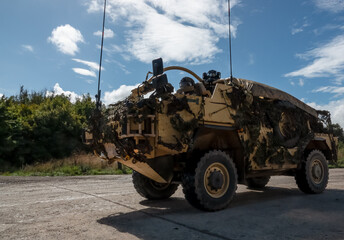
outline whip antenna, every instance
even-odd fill
[[[98,84],[98,89],[96,97],[96,108],[99,110],[101,106],[100,97],[101,97],[100,82],[101,74],[102,56],[103,51],[104,33],[105,22],[106,4],[106,0],[104,0],[104,9],[103,18],[102,35],[101,44],[100,61],[99,67]]]
[[[229,31],[229,46],[230,62],[230,75],[231,83],[233,78],[232,73],[232,49],[231,44],[232,46],[231,41],[231,15],[230,4],[230,0],[228,0],[228,15]]]

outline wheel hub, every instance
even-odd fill
[[[321,169],[318,165],[314,167],[313,172],[313,173],[316,178],[320,178],[321,174]]]
[[[206,169],[206,170],[204,174],[204,187],[207,192],[211,197],[215,198],[219,198],[223,196],[227,191],[229,187],[230,179],[230,177],[228,171],[224,165],[221,163],[217,162],[212,164]]]
[[[311,169],[311,177],[313,181],[317,184],[321,183],[322,180],[324,175],[324,169],[322,164],[320,160],[316,159],[312,162]]]
[[[208,184],[212,190],[216,190],[220,189],[223,185],[224,181],[224,178],[220,171],[219,171],[215,169],[215,170],[211,172],[209,177],[208,178],[209,181]]]

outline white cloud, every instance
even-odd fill
[[[344,87],[332,86],[325,86],[321,87],[312,91],[312,92],[316,93],[320,92],[329,93],[335,94],[334,96],[335,98],[340,96],[344,94]]]
[[[299,79],[298,85],[301,87],[305,86],[304,85],[304,80],[303,79]]]
[[[85,5],[89,6],[88,7],[87,11],[90,13],[97,12],[97,11],[101,11],[103,8],[103,3],[102,5],[99,1],[95,0],[92,0],[85,4]],[[108,10],[107,11],[108,13]]]
[[[125,45],[121,45],[121,46],[113,44],[108,47],[103,47],[103,51],[107,53],[110,56],[115,53],[119,53],[119,54],[125,61],[129,61],[131,60],[131,56],[129,54],[127,50],[127,46]],[[99,45],[97,45],[97,48],[99,49],[102,47]]]
[[[111,47],[110,51],[119,52],[119,53],[123,52],[123,45],[122,47],[114,44],[112,45],[111,46]]]
[[[2,98],[4,96],[1,92],[0,94],[0,98]]]
[[[338,30],[344,30],[344,26],[336,24],[327,24],[319,28],[314,29],[313,32],[315,35],[319,35],[324,33],[328,31],[337,31],[338,33]]]
[[[323,10],[324,10],[336,13],[344,10],[344,1],[342,0],[315,0],[316,6]]]
[[[133,85],[135,86],[122,85],[117,89],[110,92],[105,92],[104,94],[104,98],[103,100],[106,105],[112,104],[124,99],[131,94],[131,90],[138,87],[139,85],[140,84]]]
[[[96,72],[99,71],[99,64],[95,62],[87,61],[79,59],[73,58],[72,60],[79,63],[83,64],[89,67],[89,71],[88,69],[80,68],[73,68],[73,71],[81,75],[87,76],[96,77]],[[103,67],[100,69],[105,70]],[[88,83],[90,83],[89,81],[93,81],[91,80],[88,81]]]
[[[162,57],[166,61],[175,61],[180,62],[187,61],[194,64],[198,64],[211,61],[215,54],[221,51],[217,46],[220,38],[227,38],[228,30],[227,7],[227,0],[221,0],[217,1],[209,0],[171,0],[167,1],[149,0],[110,0],[107,8],[109,17],[116,23],[122,21],[124,26],[128,28],[126,39],[126,44],[125,51],[143,62],[148,62],[157,57]],[[88,0],[88,12],[102,11],[102,6],[101,1],[95,0]],[[240,21],[233,19],[233,23],[231,27],[233,35],[235,36]],[[232,7],[238,4],[240,0],[232,1]]]
[[[332,123],[338,123],[342,126],[340,127],[344,127],[344,98],[336,101],[331,101],[327,104],[321,105],[319,105],[313,102],[307,104],[314,108],[320,110],[326,110],[330,111],[331,115]]]
[[[85,76],[97,77],[96,76],[95,72],[91,71],[87,69],[79,68],[72,68],[72,69],[75,73]]]
[[[71,25],[67,24],[62,26],[59,26],[52,31],[51,35],[48,39],[48,41],[55,45],[58,49],[61,52],[65,54],[71,55],[75,56],[75,53],[79,51],[78,45],[76,44],[84,42],[84,39],[80,31],[74,28]]]
[[[113,38],[114,36],[114,32],[110,29],[106,29],[105,27],[104,34],[104,38]],[[102,31],[98,31],[96,32],[92,33],[96,36],[102,36]]]
[[[168,18],[163,16],[155,15],[148,19],[143,31],[132,33],[133,40],[129,44],[129,52],[141,61],[148,63],[153,59],[161,57],[166,61],[173,61],[181,62],[188,61],[196,63],[208,62],[214,55],[221,51],[216,47],[217,37],[211,35],[210,30],[183,25]],[[160,34],[155,34],[155,28],[160,29]]]
[[[298,27],[293,27],[291,31],[291,34],[294,35],[298,33],[303,32],[305,28],[309,26],[309,24],[305,23],[304,24]]]
[[[125,65],[114,59],[108,60],[106,58],[105,62],[110,63],[115,63],[125,74],[129,74],[131,73],[127,68]]]
[[[294,35],[303,31],[303,28],[301,27],[297,28],[292,28],[291,33],[293,35]]]
[[[104,52],[113,53],[123,53],[125,49],[126,46],[124,45],[120,46],[115,44],[111,44],[111,45],[108,46],[110,47],[103,46],[103,50]],[[101,47],[101,45],[97,45],[97,48],[100,49]]]
[[[130,55],[128,54],[121,54],[122,58],[126,61],[130,61],[132,59]]]
[[[34,52],[34,50],[33,46],[29,45],[22,45],[22,48],[27,51],[32,52]]]
[[[305,28],[309,27],[311,25],[308,22],[308,21],[307,17],[304,17],[303,19],[303,23],[301,24],[299,23],[295,23],[292,28],[291,30],[291,34],[294,35],[298,33],[299,33],[303,32]]]
[[[92,70],[98,71],[99,69],[99,64],[95,62],[87,61],[79,59],[73,58],[72,60],[76,62],[81,63],[91,68],[89,69]],[[104,70],[103,66],[102,69],[103,70]]]
[[[344,34],[338,36],[333,39],[328,43],[323,46],[314,49],[309,51],[304,54],[299,55],[300,58],[305,59],[312,59],[313,61],[306,66],[298,70],[285,74],[286,77],[303,77],[307,78],[322,77],[334,78],[338,84],[339,83],[344,80]]]
[[[77,99],[81,98],[82,97],[74,92],[70,91],[65,91],[60,87],[59,83],[56,83],[54,87],[52,93],[51,91],[47,91],[46,94],[46,96],[63,95],[67,96],[69,97],[71,102],[75,103]]]
[[[85,80],[85,82],[89,83],[87,84],[92,84],[96,81],[89,79]]]

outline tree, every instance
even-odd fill
[[[73,104],[68,96],[60,95],[47,96],[44,91],[27,93],[29,92],[21,86],[19,95],[7,98],[5,97],[0,98],[0,170],[4,171],[14,167],[20,167],[24,165],[39,162],[43,162],[55,158],[60,158],[68,156],[74,151],[77,151],[85,148],[81,141],[82,130],[87,127],[89,118],[95,108],[95,104],[89,95],[85,95]]]
[[[344,142],[344,132],[342,127],[337,123],[335,124],[330,125],[332,126],[334,136],[338,137],[338,140],[342,142]]]

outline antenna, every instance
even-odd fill
[[[96,96],[96,108],[99,110],[101,106],[100,97],[101,97],[100,82],[101,73],[102,57],[103,50],[104,34],[105,21],[106,5],[106,0],[104,0],[104,9],[103,18],[102,35],[101,44],[100,61],[99,67],[98,84],[98,90]]]
[[[230,75],[231,83],[233,78],[232,71],[232,51],[231,44],[232,46],[231,41],[231,16],[230,18],[231,14],[230,5],[230,0],[228,0],[228,14],[229,30],[229,46],[230,62]]]

